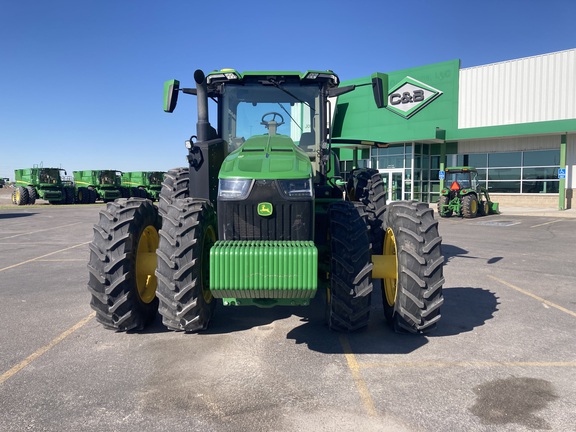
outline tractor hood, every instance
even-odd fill
[[[221,167],[219,178],[274,179],[297,179],[310,178],[312,174],[312,166],[308,155],[296,146],[290,137],[283,135],[267,135],[251,136],[241,147],[228,155]]]

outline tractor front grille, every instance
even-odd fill
[[[297,200],[286,200],[276,188],[275,182],[269,180],[255,183],[249,197],[244,200],[238,201],[218,200],[218,216],[219,240],[269,240],[298,241],[313,240],[313,199]],[[272,203],[273,209],[272,214],[268,216],[259,216],[258,211],[258,205],[263,202]]]

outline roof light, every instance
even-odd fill
[[[218,72],[209,74],[206,79],[207,79],[207,83],[217,81],[236,80],[240,79],[237,73],[234,69],[226,68],[227,69],[222,69]]]

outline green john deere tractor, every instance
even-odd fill
[[[34,205],[37,199],[42,199],[47,201],[51,204],[74,204],[74,187],[72,182],[63,180],[61,176],[62,172],[67,175],[65,170],[58,168],[48,168],[36,166],[32,168],[20,169],[15,169],[15,179],[14,190],[12,193],[12,203],[16,205]]]
[[[476,168],[465,166],[463,167],[450,167],[445,169],[445,178],[444,183],[438,203],[438,212],[441,217],[450,217],[454,214],[467,218],[474,218],[478,215],[485,215],[499,213],[499,204],[491,201],[487,189],[480,185]]]
[[[80,204],[92,204],[99,200],[106,202],[110,202],[125,195],[121,183],[121,172],[114,170],[84,170],[80,171],[74,171],[73,174],[76,187],[76,202]]]
[[[382,287],[384,315],[395,330],[422,333],[432,330],[438,322],[442,303],[443,261],[438,225],[428,204],[412,201],[387,204],[381,176],[373,169],[356,169],[346,184],[338,174],[338,161],[331,147],[331,99],[363,85],[371,86],[378,109],[386,105],[387,77],[377,73],[364,84],[339,87],[339,79],[332,71],[284,72],[245,72],[228,69],[209,73],[194,72],[196,88],[181,88],[177,80],[165,82],[164,111],[174,111],[179,93],[197,95],[198,110],[197,133],[186,142],[189,166],[170,170],[165,177],[157,206],[142,198],[118,199],[101,210],[90,249],[88,286],[97,320],[110,330],[123,331],[144,328],[159,312],[165,326],[171,330],[193,332],[207,329],[217,301],[226,306],[256,305],[263,308],[279,305],[308,305],[319,290],[324,294],[327,324],[333,330],[352,331],[368,325],[373,284]],[[208,118],[208,99],[217,101],[217,129],[211,125]]]
[[[149,199],[153,201],[158,201],[161,190],[163,178],[165,173],[157,171],[148,172],[146,171],[137,171],[133,172],[123,172],[121,176],[123,190],[128,192],[125,197],[140,197]]]

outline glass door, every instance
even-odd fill
[[[404,169],[382,169],[379,170],[383,180],[385,191],[386,189],[386,202],[397,201],[403,200],[404,192]]]

